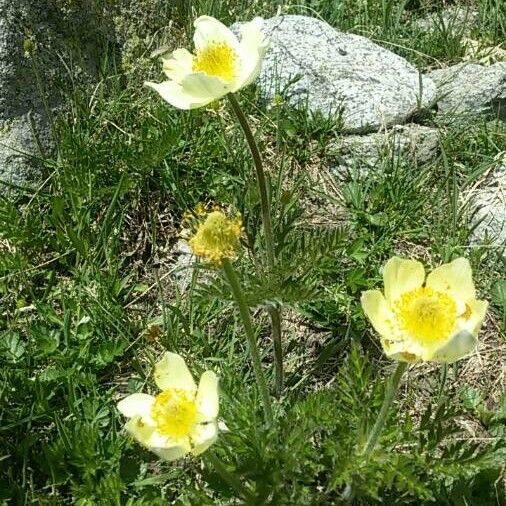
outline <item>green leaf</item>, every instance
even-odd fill
[[[8,360],[12,362],[18,362],[22,358],[26,351],[26,346],[21,340],[18,334],[13,332],[5,332],[0,338],[0,353]]]
[[[506,279],[502,279],[495,282],[493,286],[491,291],[491,295],[493,303],[502,308],[506,311]]]

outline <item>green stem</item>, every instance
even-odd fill
[[[264,410],[265,419],[268,425],[272,425],[273,418],[271,402],[264,374],[263,373],[255,334],[253,328],[250,312],[248,307],[241,287],[235,272],[229,260],[225,259],[223,262],[223,266],[226,277],[239,310],[240,314],[248,341],[248,347],[257,383],[261,394]]]
[[[242,129],[251,153],[255,169],[257,182],[260,195],[262,219],[264,230],[268,265],[271,271],[275,263],[275,254],[273,230],[271,218],[271,208],[265,173],[262,158],[257,144],[247,119],[235,95],[230,93],[227,97]],[[271,324],[274,352],[275,372],[275,392],[278,397],[281,395],[283,387],[283,356],[281,334],[281,322],[280,311],[276,308],[271,308],[269,312]]]
[[[275,393],[277,398],[281,397],[282,393],[284,380],[283,365],[283,355],[281,335],[281,319],[280,310],[276,308],[271,308],[269,311],[269,315],[271,320],[271,324],[275,365]]]
[[[211,450],[205,453],[205,457],[212,465],[217,472],[220,476],[234,491],[245,499],[247,504],[251,504],[253,500],[253,496],[249,489],[244,486],[240,479],[228,471],[223,463]]]
[[[362,455],[369,456],[374,449],[388,417],[389,410],[394,399],[400,383],[401,378],[408,366],[408,363],[404,362],[399,362],[395,371],[389,380],[380,412],[372,430],[369,435],[365,446],[362,452]]]
[[[401,378],[408,365],[406,362],[398,362],[397,368],[389,380],[380,412],[371,432],[368,437],[366,444],[360,453],[363,456],[369,457],[373,451],[377,443],[388,417],[389,411],[400,383]],[[354,504],[356,489],[353,481],[350,481],[345,487],[341,495],[341,500],[346,503],[350,504]]]
[[[437,400],[438,408],[445,401],[444,394],[447,381],[448,373],[448,364],[444,362],[441,366],[440,373],[440,382]]]
[[[409,364],[405,362],[398,362],[397,368],[389,380],[380,412],[371,432],[368,437],[366,444],[360,453],[363,456],[369,457],[373,451],[381,434],[388,417],[389,411],[400,383],[401,378]],[[353,504],[356,492],[356,488],[353,481],[350,481],[345,487],[341,495],[342,501],[349,504]]]
[[[230,93],[227,96],[242,129],[251,153],[255,168],[261,203],[261,210],[265,236],[268,264],[271,269],[274,265],[275,261],[274,240],[270,208],[270,201],[267,186],[266,178],[261,155],[252,131],[249,125],[248,120],[234,94]]]

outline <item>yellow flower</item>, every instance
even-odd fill
[[[209,213],[203,223],[199,225],[196,232],[193,237],[189,240],[189,244],[194,254],[201,257],[208,262],[220,266],[224,259],[235,259],[240,242],[239,242],[242,231],[242,221],[239,215],[231,220],[222,211],[216,210]]]
[[[218,430],[217,417],[219,408],[218,389],[218,380],[213,371],[207,371],[202,374],[198,388],[182,357],[174,353],[166,353],[160,362],[156,363],[154,376],[156,384],[163,391],[156,396],[140,393],[132,394],[118,403],[118,410],[129,419],[126,424],[126,430],[140,443],[163,459],[170,461],[180,458],[189,453],[197,455],[203,452],[216,441]]]
[[[192,109],[204,106],[253,82],[259,74],[263,57],[267,47],[265,39],[261,32],[263,20],[258,17],[241,26],[241,42],[224,24],[209,16],[201,16],[194,23],[195,28],[194,41],[196,50],[194,56],[187,49],[177,49],[163,63],[163,69],[169,80],[161,83],[146,82],[145,84],[158,92],[165,101],[180,109]]]
[[[384,295],[378,289],[364,292],[361,299],[363,309],[376,331],[380,334],[382,346],[387,356],[398,360],[410,362],[420,361],[451,362],[458,360],[473,350],[477,342],[477,335],[482,325],[488,305],[486,301],[476,299],[471,267],[467,259],[459,258],[450,263],[442,265],[431,272],[426,279],[423,265],[416,261],[393,257],[386,264],[383,271],[384,285]]]

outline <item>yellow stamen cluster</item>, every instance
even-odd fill
[[[224,259],[233,259],[236,257],[242,231],[242,221],[240,216],[230,219],[221,211],[216,210],[208,214],[204,222],[198,226],[197,230],[194,236],[190,239],[189,244],[194,254],[215,265],[221,265]]]
[[[458,314],[455,301],[445,293],[436,291],[429,287],[420,287],[403,294],[395,304],[394,308],[401,326],[404,330],[422,345],[433,344],[446,340],[454,330]]]
[[[184,437],[188,436],[193,432],[197,419],[197,409],[194,394],[182,389],[168,389],[157,395],[151,410],[151,416],[156,423],[159,432],[164,435],[172,437]]]
[[[224,43],[211,43],[197,53],[194,59],[193,68],[193,72],[203,72],[211,76],[215,76],[229,82],[234,78],[236,71],[236,65],[237,55],[234,49]]]

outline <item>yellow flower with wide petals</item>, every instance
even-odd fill
[[[482,325],[488,305],[487,301],[477,300],[470,265],[467,259],[460,258],[436,268],[426,277],[423,265],[417,261],[393,257],[386,264],[383,271],[384,285],[384,293],[378,290],[372,290],[364,292],[361,299],[363,310],[375,329],[380,335],[383,348],[388,357],[402,361],[413,362],[419,361],[453,362],[470,353],[477,344],[477,335]]]
[[[189,453],[197,455],[203,452],[216,441],[218,433],[217,419],[219,406],[218,387],[218,379],[214,372],[208,370],[202,374],[198,388],[182,357],[174,353],[166,353],[160,362],[155,365],[154,380],[162,392],[155,396],[139,393],[130,395],[118,403],[118,410],[129,419],[126,424],[126,430],[140,443],[163,459],[170,461],[180,458]]]
[[[163,69],[169,80],[161,83],[148,82],[144,83],[158,92],[165,101],[180,109],[192,109],[202,107],[253,82],[258,76],[267,45],[261,30],[263,20],[255,17],[251,22],[243,24],[240,29],[241,33],[240,42],[232,31],[219,21],[209,16],[202,16],[194,21],[195,31],[194,37],[195,55],[184,49],[176,49],[169,58],[163,60]]]
[[[209,263],[220,266],[225,258],[231,260],[237,256],[237,251],[240,244],[240,238],[243,229],[241,217],[229,218],[221,210],[216,210],[207,214],[206,219],[197,227],[196,232],[188,242],[194,254],[202,258]]]

